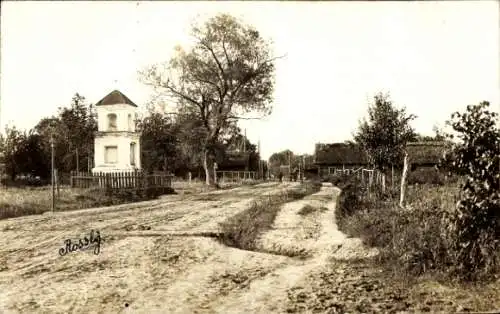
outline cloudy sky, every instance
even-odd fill
[[[499,112],[499,55],[499,7],[497,1],[387,2],[141,2],[68,2],[57,1],[51,2],[3,1],[1,13],[1,55],[0,124],[3,132],[6,123],[29,130],[40,118],[54,114],[59,106],[68,105],[76,91],[94,103],[114,89],[119,89],[139,105],[147,103],[151,91],[138,81],[137,70],[153,63],[169,60],[175,45],[189,44],[189,24],[194,19],[205,19],[220,12],[232,14],[255,26],[263,36],[273,40],[274,54],[287,56],[277,62],[276,85],[272,115],[260,121],[246,121],[242,123],[251,141],[261,140],[263,158],[287,147],[298,153],[312,153],[315,143],[343,141],[350,138],[360,118],[365,114],[368,100],[378,91],[389,92],[393,101],[419,117],[413,124],[420,133],[431,134],[434,125],[442,125],[454,110],[463,110],[467,105],[489,100]]]

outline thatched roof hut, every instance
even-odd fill
[[[410,163],[420,166],[433,166],[439,163],[440,159],[442,158],[447,146],[447,142],[411,142],[413,143],[408,143],[407,148],[408,154],[410,159]]]
[[[314,159],[314,164],[318,166],[326,165],[330,166],[341,165],[351,166],[352,165],[364,165],[368,163],[368,159],[366,153],[358,145],[354,145],[343,143],[334,143],[332,144],[316,144]]]

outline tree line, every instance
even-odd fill
[[[31,178],[39,177],[42,182],[50,181],[51,171],[51,140],[54,145],[54,166],[62,176],[66,175],[75,170],[86,172],[93,168],[94,138],[97,131],[97,124],[95,108],[92,104],[88,103],[84,96],[76,93],[68,106],[58,108],[57,114],[50,117],[43,117],[31,130],[21,130],[13,126],[7,126],[4,133],[0,133],[0,150],[3,154],[4,173],[10,181],[14,181],[21,175]],[[173,116],[154,111],[151,107],[143,118],[137,120],[136,124],[141,136],[142,167],[146,172],[159,171],[165,171],[180,175],[184,175],[189,171],[195,172],[203,167],[202,159],[203,145],[200,135],[203,131],[202,123],[193,116],[186,114],[180,114]],[[214,151],[217,156],[217,161],[222,162],[227,158],[227,152],[236,150],[245,146],[249,156],[249,171],[257,171],[259,156],[256,145],[252,143],[242,134],[241,129],[236,126],[224,130],[224,136],[215,144]]]

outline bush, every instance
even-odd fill
[[[427,168],[418,168],[414,171],[410,172],[408,176],[408,185],[419,184],[427,184],[440,185],[444,185],[446,181],[445,177],[446,177],[444,173],[434,168],[430,168],[426,167]]]
[[[454,172],[465,176],[465,181],[461,186],[463,193],[456,209],[447,218],[447,231],[453,235],[453,245],[456,262],[456,272],[465,279],[477,279],[481,277],[486,277],[497,269],[500,265],[499,253],[500,247],[500,131],[497,126],[498,120],[498,114],[487,110],[489,102],[483,102],[478,105],[472,106],[467,106],[467,111],[463,114],[455,112],[449,122],[461,141],[453,147],[449,155],[453,157],[447,164],[447,168]]]
[[[337,204],[336,209],[337,221],[341,221],[344,217],[353,215],[356,212],[365,209],[368,205],[366,200],[367,192],[366,188],[362,184],[361,180],[354,176],[343,175],[336,177],[332,178],[331,183],[341,189],[341,192],[337,198]]]

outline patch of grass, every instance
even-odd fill
[[[316,211],[315,207],[312,206],[308,204],[305,204],[298,212],[298,214],[304,216],[312,213]]]
[[[172,189],[159,189],[151,188],[146,190],[134,191],[121,190],[116,192],[106,191],[99,189],[78,189],[62,188],[58,194],[56,191],[56,211],[62,211],[82,209],[95,207],[116,205],[120,204],[147,200],[157,198],[159,195],[175,193]],[[12,188],[3,189],[0,198],[0,219],[10,218],[28,215],[40,214],[51,210],[52,198],[52,192],[50,188],[45,187]]]
[[[247,209],[228,219],[219,225],[223,234],[219,239],[222,243],[229,246],[247,250],[256,250],[256,241],[260,234],[270,229],[279,211],[284,203],[300,199],[319,191],[322,183],[312,182],[306,182],[298,187],[285,191],[281,194],[262,197],[256,201]]]

